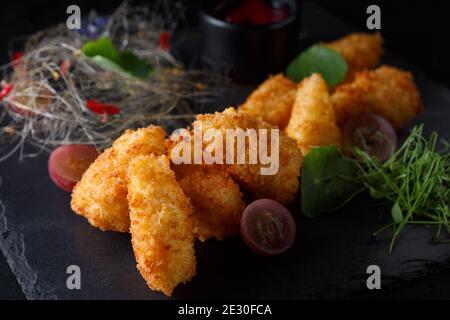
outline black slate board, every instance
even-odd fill
[[[245,298],[262,299],[306,299],[348,297],[360,297],[368,294],[366,287],[366,267],[372,264],[380,265],[382,273],[382,288],[387,289],[449,266],[450,245],[435,245],[430,242],[433,230],[425,228],[410,229],[402,235],[394,253],[388,256],[387,250],[389,233],[374,239],[370,235],[389,220],[386,208],[370,206],[363,198],[338,212],[312,220],[303,217],[294,204],[293,211],[297,212],[298,237],[293,248],[281,256],[266,258],[255,255],[238,239],[221,242],[212,241],[204,244],[197,243],[198,275],[189,283],[178,287],[174,293],[173,299]],[[70,195],[58,189],[50,180],[47,173],[47,155],[42,156],[19,163],[16,157],[0,164],[0,175],[3,179],[0,191],[5,210],[0,210],[0,247],[27,299],[168,299],[164,295],[149,290],[136,269],[129,236],[94,229],[82,218],[72,213],[69,206]],[[444,138],[450,138],[448,123],[450,112],[450,90],[441,84],[428,80],[419,71],[414,71],[416,80],[422,92],[426,111],[415,123],[425,122],[426,131],[435,130]],[[303,43],[335,38],[351,31],[348,27],[313,4],[305,3]],[[70,265],[79,265],[82,272],[82,290],[68,290],[66,286],[66,268]],[[247,89],[243,89],[223,105],[236,103],[242,100]],[[411,69],[398,60],[388,56],[384,62]]]

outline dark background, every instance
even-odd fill
[[[442,82],[450,86],[450,65],[448,43],[449,35],[448,18],[450,14],[444,1],[356,1],[316,0],[316,2],[343,20],[356,30],[366,31],[366,7],[371,4],[376,4],[381,7],[382,33],[385,40],[385,46],[388,51],[422,70],[431,79]],[[65,20],[67,6],[71,4],[78,4],[81,8],[83,13],[95,8],[102,12],[110,12],[122,2],[118,0],[88,1],[63,0],[59,1],[39,0],[16,0],[1,3],[0,16],[0,63],[9,62],[8,52],[10,40],[19,37],[23,36]],[[434,275],[430,277],[389,292],[382,291],[376,298],[411,298],[450,299],[450,271]],[[22,299],[23,295],[8,267],[4,258],[0,254],[0,299]],[[189,19],[195,24],[195,6],[198,1],[189,1]]]
[[[450,71],[450,63],[448,45],[449,33],[449,20],[450,12],[447,8],[446,1],[408,1],[404,0],[388,1],[375,1],[361,0],[357,1],[343,0],[313,0],[346,22],[356,30],[366,31],[366,8],[371,4],[376,4],[380,6],[382,13],[382,33],[385,40],[385,47],[391,52],[400,58],[422,69],[429,78],[435,79],[450,85],[450,79],[448,75]],[[65,20],[66,16],[65,12],[68,5],[77,3],[84,13],[94,8],[101,12],[111,11],[120,4],[122,0],[62,0],[58,1],[42,0],[16,0],[14,1],[3,1],[0,10],[0,62],[7,61],[8,43],[10,39],[26,35],[51,25]],[[182,0],[190,6],[189,14],[191,20],[195,20],[195,6],[201,0]],[[134,1],[142,4],[147,1]]]

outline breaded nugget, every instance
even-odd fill
[[[271,76],[266,80],[249,96],[244,104],[239,107],[239,111],[247,113],[253,116],[258,116],[267,122],[282,129],[287,125],[295,98],[296,86],[293,82],[282,74],[277,74],[279,75]]]
[[[240,113],[234,108],[229,108],[221,113],[198,115],[197,119],[194,123],[194,128],[199,125],[204,133],[209,129],[218,129],[221,133],[226,147],[227,143],[227,129],[241,129],[245,132],[249,129],[256,129],[257,139],[258,146],[252,146],[253,151],[260,148],[259,146],[261,142],[260,134],[258,129],[267,129],[267,135],[268,155],[275,155],[277,164],[271,163],[279,168],[275,174],[269,175],[263,175],[260,168],[267,168],[272,164],[263,164],[259,156],[256,164],[250,164],[249,139],[245,139],[246,146],[244,155],[238,155],[236,139],[234,139],[235,144],[234,153],[234,160],[233,164],[226,164],[225,167],[235,181],[238,182],[243,189],[251,193],[255,198],[271,198],[285,204],[289,203],[294,198],[299,186],[298,178],[300,174],[300,168],[303,160],[302,155],[295,141],[287,136],[284,132],[279,131],[279,152],[272,152],[271,147],[271,129],[278,129],[278,128],[248,114]],[[245,156],[246,160],[244,164],[238,164],[237,160],[237,156]],[[226,163],[226,149],[223,153],[224,158],[223,162]],[[229,144],[234,143],[231,140]]]
[[[176,285],[189,281],[196,273],[196,261],[194,249],[194,239],[191,221],[191,209],[189,201],[176,180],[174,172],[170,169],[170,162],[166,156],[151,156],[137,156],[131,160],[128,169],[128,198],[130,211],[132,244],[137,263],[137,267],[151,289],[161,291],[170,297]]]
[[[73,188],[71,206],[73,211],[80,215],[85,216],[92,225],[105,231],[109,230],[123,232],[129,232],[130,223],[127,196],[126,170],[130,159],[138,155],[146,155],[154,153],[158,155],[166,153],[166,148],[164,144],[166,133],[162,128],[153,126],[135,131],[129,129],[113,143],[112,147],[104,151],[87,170],[83,175],[81,181]]]
[[[239,227],[241,215],[246,205],[242,198],[239,186],[234,182],[228,173],[221,167],[214,165],[173,165],[172,167],[183,191],[187,195],[191,202],[193,209],[192,221],[193,223],[194,236],[198,239],[202,241],[212,238],[220,240],[239,233]]]
[[[333,49],[342,55],[346,61],[349,68],[344,82],[352,81],[356,73],[356,72],[368,69],[372,69],[379,65],[381,57],[383,54],[383,41],[382,36],[378,33],[373,34],[369,33],[353,33],[332,42],[325,43],[325,45]]]
[[[296,140],[303,154],[306,155],[312,147],[317,146],[332,145],[340,145],[341,135],[340,129],[337,126],[336,119],[327,86],[324,80],[320,74],[314,74],[306,78],[299,84],[293,109],[289,123],[286,129],[287,135]]]
[[[419,90],[414,82],[412,74],[390,66],[383,66],[373,71],[365,71],[358,73],[354,81],[337,87],[331,98],[335,110],[339,125],[342,126],[349,118],[363,113],[372,112],[380,115],[387,119],[395,128],[399,128],[403,127],[420,113],[423,109],[422,103]]]

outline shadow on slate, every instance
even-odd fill
[[[389,232],[374,239],[370,235],[389,220],[389,211],[382,207],[369,206],[363,197],[359,202],[317,219],[308,219],[302,216],[297,203],[292,209],[296,215],[298,226],[298,235],[294,247],[283,255],[270,258],[260,257],[252,252],[238,239],[220,242],[197,243],[198,274],[189,284],[177,286],[172,299],[210,299],[215,298],[292,299],[344,298],[363,297],[368,294],[366,287],[366,268],[375,263],[381,267],[383,289],[389,289],[447,267],[450,256],[450,248],[446,245],[432,245],[430,240],[434,230],[425,228],[410,229],[402,235],[393,254],[388,256],[387,250],[390,237]],[[28,159],[21,163],[14,157],[1,164],[0,171],[4,181],[0,191],[6,210],[0,221],[0,245],[4,254],[12,261],[10,265],[27,299],[168,299],[163,294],[149,290],[136,268],[129,235],[100,231],[90,226],[85,219],[70,212],[70,195],[54,186],[47,175],[47,155],[32,159]],[[425,79],[420,72],[412,70],[423,94],[426,111],[415,123],[425,122],[427,132],[434,129],[444,138],[450,138],[448,126],[450,98],[450,91],[441,84]],[[305,3],[303,43],[339,37],[351,31],[348,27],[312,3]],[[66,270],[69,265],[79,265],[82,272],[82,290],[68,290],[66,286]],[[223,102],[223,106],[241,101],[245,97],[241,94],[237,94]],[[387,56],[385,62],[408,68],[395,58]]]
[[[0,282],[1,286],[0,295],[0,300],[15,300],[24,299],[24,296],[19,285],[18,284],[16,279],[11,272],[8,264],[7,263],[5,258],[0,254]]]

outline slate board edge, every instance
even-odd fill
[[[8,227],[5,214],[6,210],[0,199],[0,249],[5,257],[10,268],[17,280],[24,294],[27,299],[57,299],[57,296],[50,291],[45,285],[39,281],[38,277],[28,263],[25,254],[25,246],[22,234],[13,229]],[[411,280],[428,275],[434,272],[440,271],[446,268],[437,263],[430,263],[427,267],[422,269],[419,273],[415,271],[404,273],[400,281],[388,278],[384,283],[389,290],[399,287]],[[423,72],[413,67],[411,69],[418,78],[425,78],[436,85],[446,88],[443,84],[425,77]],[[356,290],[351,290],[344,298],[362,293],[360,289],[353,288]],[[447,257],[442,263],[448,264],[450,261]],[[312,7],[319,7],[315,4],[308,4]],[[321,10],[326,11],[325,9],[320,8]],[[333,16],[334,20],[338,18]]]
[[[58,297],[47,290],[43,284],[41,284],[36,274],[27,261],[25,254],[25,245],[23,235],[19,232],[8,228],[7,220],[5,214],[6,208],[0,198],[0,249],[5,258],[10,269],[14,275],[24,294],[26,299],[31,300],[53,300]]]

